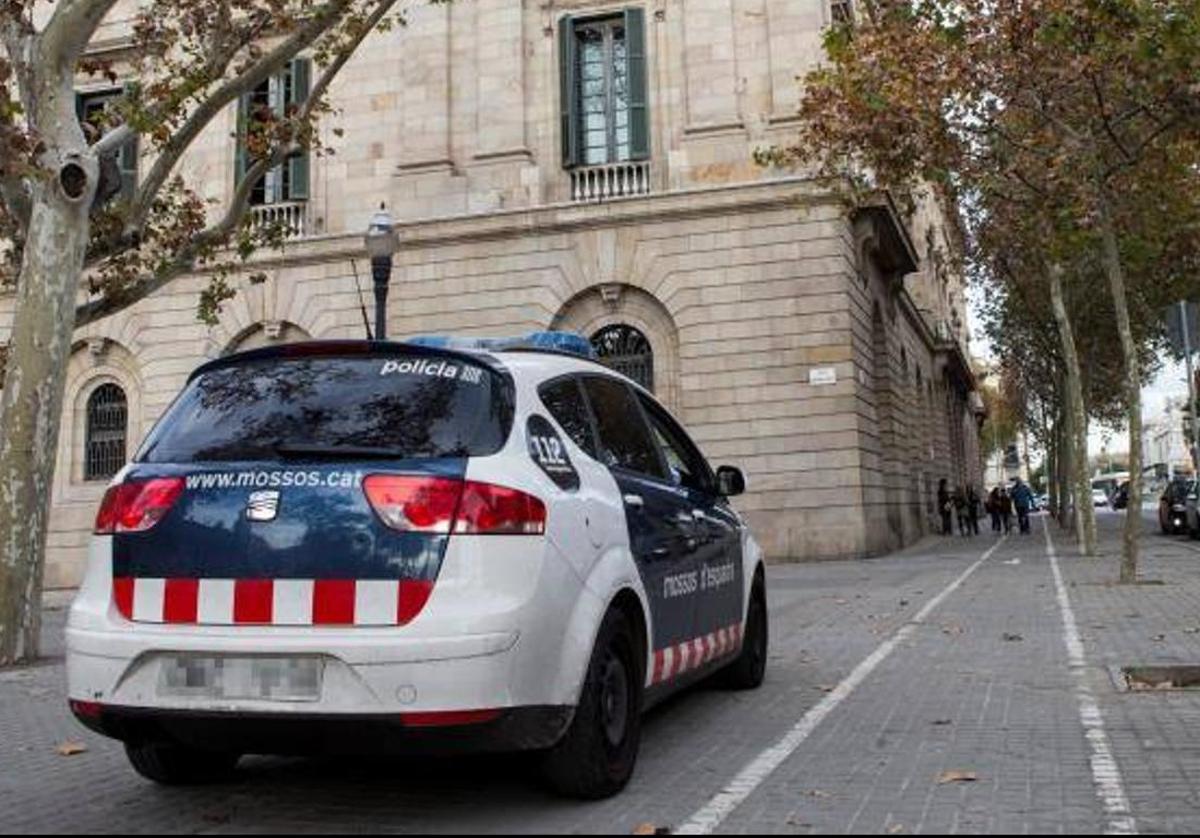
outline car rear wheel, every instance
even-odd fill
[[[764,681],[769,647],[769,623],[764,581],[760,578],[755,581],[748,610],[743,648],[737,660],[726,669],[722,676],[725,685],[732,689],[741,690],[751,690],[759,688]]]
[[[565,796],[591,800],[607,798],[620,792],[629,781],[635,766],[639,748],[644,676],[635,637],[628,620],[620,611],[613,610],[606,616],[597,639],[578,706],[571,725],[561,741],[543,756],[541,768],[545,780],[554,791]]]
[[[234,753],[205,751],[174,744],[161,743],[139,744],[126,743],[126,753],[131,764],[140,775],[159,784],[168,785],[193,785],[213,783],[231,779],[240,756]]]

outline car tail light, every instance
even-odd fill
[[[454,532],[464,534],[493,534],[540,535],[545,532],[546,508],[542,501],[518,490],[481,483],[468,482],[465,486],[456,521]]]
[[[371,475],[364,480],[364,491],[374,510],[388,527],[399,531],[446,534],[504,534],[537,535],[545,532],[546,510],[541,500],[517,490],[476,482],[434,477]]]
[[[99,720],[103,713],[103,705],[97,702],[69,699],[69,706],[73,714],[80,718],[84,719]]]
[[[409,476],[371,475],[364,480],[364,490],[374,510],[389,528],[402,531],[429,533],[451,533],[463,486],[462,481],[451,479]]]
[[[99,535],[143,532],[151,529],[168,513],[183,492],[185,484],[183,478],[160,478],[141,481],[130,481],[110,488],[105,495],[96,519],[94,532]]]

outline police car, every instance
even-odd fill
[[[642,711],[680,689],[716,674],[733,688],[754,689],[764,680],[768,638],[763,556],[729,499],[745,490],[741,472],[728,466],[713,471],[683,429],[649,393],[586,356],[591,348],[579,337],[546,332],[512,341],[319,342],[249,351],[201,366],[111,487],[97,516],[86,576],[69,616],[67,669],[70,707],[84,725],[123,742],[135,770],[168,785],[226,777],[242,754],[538,751],[547,782],[563,794],[596,799],[622,790],[635,767]]]

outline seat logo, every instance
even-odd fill
[[[279,491],[263,491],[252,493],[249,497],[246,512],[247,520],[258,522],[267,522],[275,520],[279,512],[280,495]]]

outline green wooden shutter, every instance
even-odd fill
[[[139,136],[135,133],[121,147],[118,161],[121,174],[121,196],[123,200],[131,202],[136,194],[139,171]],[[126,97],[131,99],[135,97],[137,92],[137,86],[135,82],[124,85],[124,92]]]
[[[251,94],[244,94],[238,98],[235,155],[235,179],[234,186],[235,190],[240,186],[249,167],[247,160],[247,139],[251,101]]]
[[[579,110],[578,83],[577,79],[578,69],[577,44],[574,28],[574,19],[568,16],[561,19],[559,23],[560,83],[560,99],[563,168],[572,168],[580,164]]]
[[[309,155],[306,151],[289,158],[286,165],[288,166],[287,193],[283,198],[293,201],[308,200],[310,196],[310,174]],[[291,83],[287,88],[289,110],[302,107],[309,97],[311,82],[311,61],[301,58],[293,61],[290,67]]]
[[[651,153],[648,105],[648,87],[646,53],[645,20],[644,9],[631,7],[624,12],[625,22],[627,64],[629,91],[630,154],[633,160],[649,159]]]

